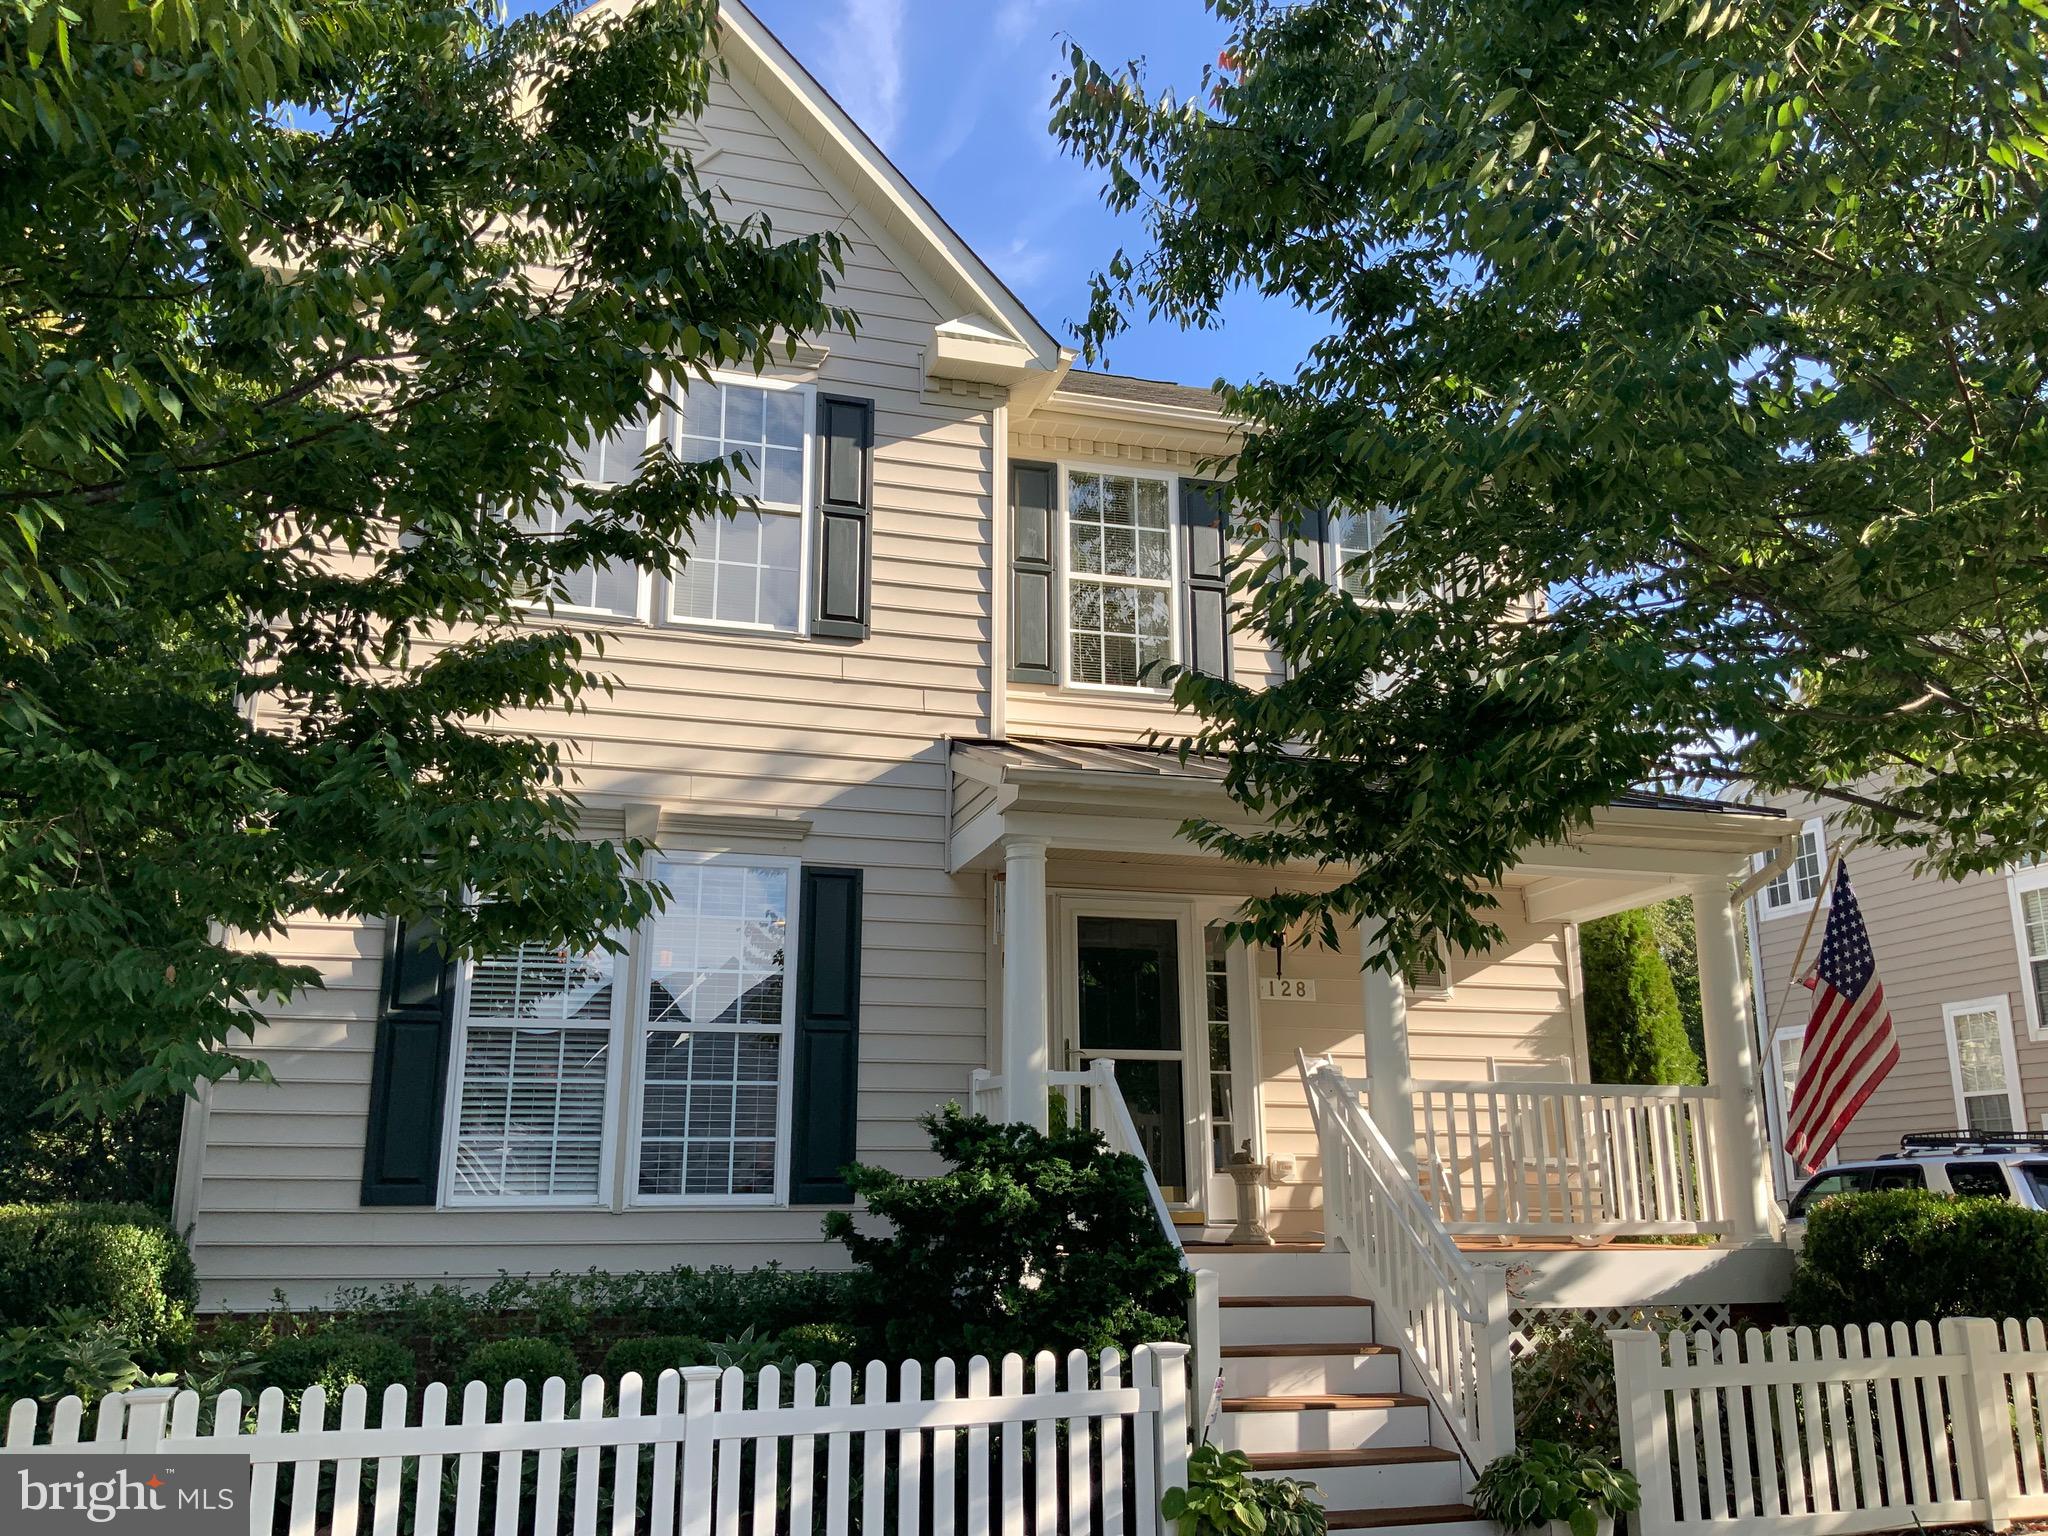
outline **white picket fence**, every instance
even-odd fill
[[[1185,1344],[1157,1344],[1099,1356],[1039,1354],[1029,1365],[1019,1356],[932,1364],[868,1364],[857,1387],[852,1367],[763,1369],[750,1382],[738,1368],[662,1371],[647,1404],[639,1376],[584,1378],[574,1400],[560,1377],[543,1383],[533,1417],[527,1383],[508,1383],[495,1406],[483,1383],[467,1384],[452,1423],[448,1388],[432,1383],[413,1401],[404,1386],[386,1388],[373,1427],[365,1389],[349,1387],[334,1412],[318,1387],[304,1393],[296,1423],[286,1427],[284,1394],[264,1390],[247,1426],[241,1394],[231,1390],[204,1406],[196,1393],[151,1388],[102,1398],[91,1426],[77,1398],[64,1398],[45,1419],[34,1401],[14,1403],[6,1424],[7,1452],[237,1453],[251,1458],[250,1536],[813,1536],[1165,1536],[1159,1496],[1185,1481],[1189,1434]]]
[[[1969,1522],[2003,1529],[2015,1520],[2048,1517],[2048,1327],[2036,1320],[1962,1319],[1886,1327],[1673,1332],[1663,1339],[1645,1329],[1613,1331],[1623,1462],[1643,1486],[1638,1535],[1827,1536]]]

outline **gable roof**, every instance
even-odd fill
[[[1062,380],[1059,387],[1063,393],[1138,404],[1175,406],[1221,413],[1224,408],[1222,397],[1213,390],[1172,382],[1108,373],[1071,369]]]
[[[939,279],[959,308],[937,327],[935,370],[953,376],[1011,380],[1034,372],[1049,381],[1064,371],[1072,356],[982,260],[776,36],[739,0],[721,0],[721,51],[733,73],[764,96],[881,225]]]

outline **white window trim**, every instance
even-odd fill
[[[1070,479],[1073,472],[1094,473],[1158,482],[1167,486],[1167,522],[1170,569],[1166,584],[1169,606],[1169,665],[1182,665],[1183,577],[1181,554],[1180,477],[1177,473],[1161,473],[1119,461],[1057,460],[1058,514],[1055,535],[1057,542],[1059,666],[1060,687],[1076,692],[1162,699],[1171,698],[1172,685],[1095,683],[1074,678],[1072,666],[1073,648],[1070,555]],[[1154,584],[1141,578],[1130,578],[1148,587]],[[1116,581],[1104,580],[1096,585],[1117,585]]]
[[[629,615],[607,609],[543,598],[517,600],[519,606],[544,617],[566,617],[592,625],[612,624],[646,626],[658,606],[654,577],[646,568],[636,568],[635,611]],[[657,440],[660,418],[657,414],[643,425],[642,453]],[[606,483],[585,480],[572,474],[569,479],[571,486],[601,491],[610,488]]]
[[[2020,977],[2020,988],[2030,1041],[2039,1041],[2048,1036],[2048,1021],[2044,1021],[2033,981],[2033,968],[2024,915],[2023,896],[2029,892],[2048,888],[2048,864],[2037,864],[2030,866],[2014,866],[2008,872],[2007,891]]]
[[[650,854],[641,873],[651,881],[659,864],[732,865],[785,870],[788,877],[781,1047],[778,1053],[776,1156],[772,1194],[707,1194],[645,1195],[638,1192],[638,1169],[644,1101],[644,1060],[649,1026],[642,1015],[649,967],[645,926],[634,934],[633,995],[626,1026],[632,1037],[625,1057],[626,1118],[620,1148],[622,1206],[628,1209],[727,1208],[770,1208],[787,1206],[792,1133],[797,969],[800,939],[801,859],[700,851],[669,851]]]
[[[450,1065],[451,1082],[446,1097],[442,1135],[439,1209],[601,1209],[613,1205],[613,1151],[619,1119],[621,1083],[620,1063],[624,1053],[626,993],[629,956],[616,955],[612,982],[611,1039],[602,1127],[600,1132],[598,1189],[593,1195],[468,1195],[457,1193],[455,1171],[470,1025],[469,996],[475,961],[466,957],[458,968],[455,1028]],[[586,1026],[566,1023],[532,1025],[535,1032],[551,1032]],[[507,1027],[507,1021],[487,1021],[486,1028]]]
[[[1796,880],[1797,844],[1793,847],[1791,856],[1781,867],[1792,900],[1782,906],[1771,906],[1767,895],[1772,881],[1757,887],[1753,900],[1760,920],[1769,920],[1806,914],[1827,901],[1828,842],[1824,817],[1808,817],[1801,825],[1801,835],[1810,832],[1814,834],[1819,885],[1815,897],[1802,899],[1798,894]],[[1765,857],[1759,854],[1754,861],[1756,869],[1764,868]]]
[[[2012,1125],[2016,1131],[2023,1131],[2028,1123],[2025,1115],[2007,994],[1943,1003],[1943,1036],[1950,1069],[1957,1130],[1968,1129],[1968,1124],[1956,1028],[1958,1016],[1990,1011],[1997,1016],[2002,1061]]]
[[[816,518],[817,432],[816,386],[811,383],[714,370],[707,381],[714,385],[729,385],[795,392],[803,397],[803,437],[800,505],[797,510],[799,543],[797,621],[794,629],[753,622],[679,615],[673,612],[673,578],[663,578],[648,609],[659,628],[787,639],[808,639],[810,635]],[[679,402],[671,394],[657,419],[664,435],[674,449],[681,435]],[[788,515],[778,507],[777,515]]]

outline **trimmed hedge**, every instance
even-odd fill
[[[190,1344],[197,1287],[192,1259],[182,1238],[157,1212],[141,1204],[0,1205],[0,1327],[46,1325],[54,1309],[81,1309],[114,1325],[135,1349],[137,1361],[152,1369],[178,1364]]]
[[[604,1359],[602,1374],[613,1387],[627,1373],[638,1373],[649,1391],[664,1370],[714,1363],[714,1349],[710,1342],[694,1335],[655,1335],[623,1339],[612,1346]]]
[[[483,1382],[494,1396],[501,1395],[508,1381],[524,1380],[537,1390],[550,1377],[559,1377],[573,1385],[579,1378],[576,1356],[567,1345],[545,1338],[510,1338],[483,1343],[468,1353],[457,1370],[457,1382],[463,1384],[473,1381]]]
[[[2021,1318],[2048,1315],[2048,1215],[1996,1199],[1962,1199],[1925,1191],[1901,1190],[1834,1196],[1812,1209],[1786,1301],[1795,1324],[1815,1325],[1931,1320],[1963,1316]]]
[[[338,1329],[280,1338],[264,1352],[260,1364],[264,1385],[282,1388],[293,1408],[306,1388],[319,1384],[333,1401],[348,1385],[362,1385],[374,1398],[389,1384],[414,1385],[417,1369],[413,1353],[393,1340],[351,1330]]]

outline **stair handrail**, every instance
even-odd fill
[[[1298,1066],[1323,1157],[1325,1232],[1342,1243],[1379,1318],[1387,1318],[1401,1335],[1401,1345],[1468,1464],[1475,1471],[1514,1446],[1509,1309],[1504,1269],[1474,1264],[1460,1249],[1414,1181],[1414,1174],[1359,1102],[1358,1091],[1327,1058],[1313,1060],[1297,1049]]]

